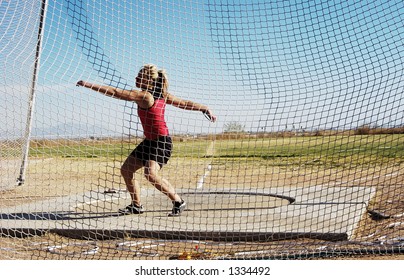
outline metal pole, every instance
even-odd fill
[[[26,167],[27,169],[29,151],[33,118],[35,102],[35,91],[37,79],[37,74],[39,69],[42,44],[43,34],[47,9],[47,0],[42,0],[41,5],[39,26],[38,29],[38,33],[34,66],[31,84],[29,99],[27,119],[24,139],[26,141],[23,148],[23,153],[22,164],[21,164],[19,177],[17,179],[17,184],[21,185],[25,182]]]

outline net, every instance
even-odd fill
[[[1,1],[0,8],[0,55],[2,84],[0,88],[0,181],[1,259],[303,259],[343,255],[386,254],[402,254],[404,211],[403,166],[404,162],[403,113],[403,25],[404,5],[402,1],[246,1],[240,0],[210,1],[88,1],[84,0],[24,1]],[[120,215],[118,211],[132,202],[121,168],[128,156],[144,139],[145,128],[140,121],[136,103],[109,97],[75,84],[80,80],[127,90],[135,89],[135,78],[142,66],[151,62],[168,74],[169,92],[180,98],[208,106],[217,117],[217,123],[208,122],[200,112],[167,105],[165,115],[173,146],[170,159],[158,173],[188,205],[180,216],[168,217],[173,207],[169,197],[153,186],[153,173],[139,169],[134,176],[139,185],[144,214]]]

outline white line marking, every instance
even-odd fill
[[[209,174],[211,170],[211,164],[208,164],[204,174],[201,176],[197,183],[197,189],[201,189],[203,186],[205,179]]]
[[[199,189],[203,188],[203,187],[205,180],[205,179],[209,174],[212,168],[211,161],[210,161],[206,167],[205,170],[204,174],[201,176],[197,182],[196,188]],[[214,147],[215,141],[213,140],[207,148],[206,151],[205,155],[210,157],[213,156],[214,151]]]

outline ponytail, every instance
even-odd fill
[[[157,92],[159,89],[161,92],[162,93],[166,91],[167,91],[168,87],[168,81],[167,76],[165,70],[162,69],[158,71],[158,76],[156,80],[156,88]]]
[[[151,64],[144,64],[143,69],[149,73],[150,77],[154,80],[154,84],[152,90],[151,88],[151,92],[155,98],[162,98],[167,90],[168,88],[168,81],[167,76],[165,70],[162,69],[158,70],[158,69],[155,65]]]

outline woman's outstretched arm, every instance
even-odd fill
[[[203,113],[208,117],[210,121],[215,122],[217,118],[212,112],[209,108],[208,106],[204,105],[188,100],[183,99],[175,96],[171,94],[168,93],[165,95],[166,99],[166,103],[185,110],[198,111],[199,111]]]
[[[150,107],[153,103],[153,98],[150,93],[145,91],[133,90],[126,90],[110,86],[96,84],[92,83],[81,80],[76,83],[77,86],[82,86],[104,94],[108,96],[123,100],[136,102],[142,107],[146,108]]]

